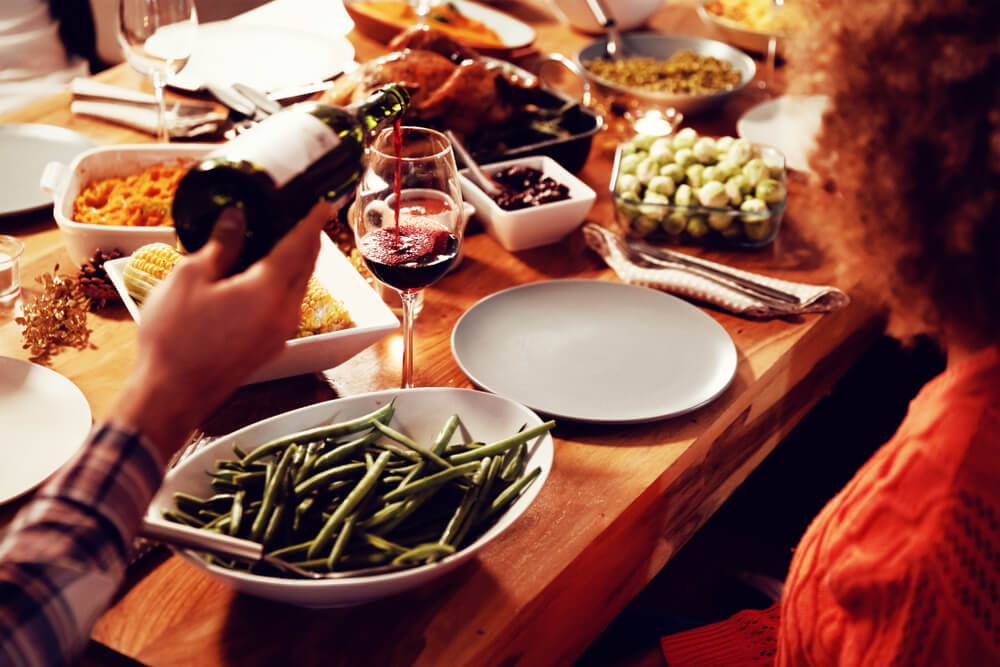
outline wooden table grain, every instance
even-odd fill
[[[881,313],[856,285],[848,285],[851,305],[834,313],[762,320],[743,319],[707,306],[704,310],[732,336],[738,352],[738,370],[732,385],[714,402],[690,414],[649,424],[622,426],[561,422],[554,432],[556,451],[552,474],[527,513],[469,565],[416,591],[356,608],[315,610],[287,606],[238,594],[162,549],[134,565],[118,600],[98,622],[92,638],[119,652],[149,665],[513,665],[570,664],[678,550],[882,331]],[[449,338],[457,318],[481,297],[518,284],[560,278],[618,280],[576,232],[559,244],[510,254],[481,232],[467,237],[461,268],[426,290],[424,309],[416,323],[415,378],[418,385],[472,387],[451,356]],[[303,404],[398,386],[401,347],[399,334],[388,337],[335,369],[243,388],[202,427],[205,433],[218,434]],[[106,416],[134,358],[136,326],[122,306],[91,314],[91,348],[57,353],[49,365],[81,387],[97,419]],[[802,178],[792,178],[784,228],[772,246],[751,252],[703,252],[711,258],[791,280],[829,284],[835,272],[820,250],[796,233],[796,199],[808,186]],[[39,293],[33,279],[56,265],[71,266],[50,210],[2,219],[2,231],[22,238],[27,245],[23,269],[26,300]],[[70,114],[68,93],[32,105],[3,120],[59,125],[86,134],[102,144],[151,141],[146,135]],[[543,5],[511,0],[501,7],[534,26],[538,51],[573,54],[591,38],[568,29]],[[609,224],[614,215],[607,187],[616,136],[608,132],[598,136],[580,176],[600,194],[588,220]],[[651,30],[711,35],[684,2],[666,4],[650,21]],[[714,113],[689,123],[706,134],[734,134],[736,117],[756,100],[750,90]],[[24,359],[19,328],[0,314],[0,354]],[[148,89],[146,82],[123,66],[99,74],[102,81]],[[383,53],[384,46],[354,32],[349,35],[361,61]],[[0,508],[4,520],[27,500]]]

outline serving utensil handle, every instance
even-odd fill
[[[176,523],[153,521],[144,518],[140,531],[142,537],[181,548],[188,548],[253,562],[259,561],[263,554],[263,546],[258,543]]]

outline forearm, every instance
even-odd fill
[[[18,515],[0,547],[0,664],[52,665],[72,662],[85,645],[92,627],[109,603],[122,580],[141,518],[161,479],[163,468],[158,456],[141,438],[101,427],[94,430],[77,458],[37,492],[35,500]]]

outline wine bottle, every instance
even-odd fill
[[[268,252],[279,239],[321,199],[334,201],[351,193],[363,170],[364,150],[369,140],[383,128],[400,117],[409,106],[409,95],[402,86],[391,84],[379,90],[365,101],[351,107],[343,108],[317,102],[303,102],[287,107],[212,152],[191,168],[179,182],[173,202],[172,213],[178,238],[185,251],[194,252],[208,241],[220,213],[227,207],[236,207],[243,212],[246,222],[244,246],[234,271],[241,271]]]

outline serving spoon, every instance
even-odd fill
[[[614,61],[619,60],[625,57],[625,50],[622,36],[616,25],[615,21],[610,15],[602,0],[586,0],[587,5],[599,25],[602,26],[606,34],[605,56],[609,60]]]
[[[502,193],[501,188],[488,176],[481,169],[478,164],[464,145],[451,130],[445,130],[444,133],[447,137],[455,150],[469,169],[477,185],[487,193],[491,198],[495,198]]]

